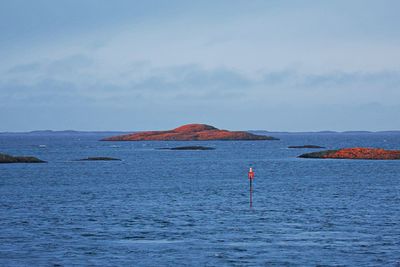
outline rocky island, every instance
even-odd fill
[[[243,131],[235,131],[221,130],[209,125],[203,124],[187,124],[189,125],[184,125],[175,129],[166,131],[149,131],[123,135],[115,136],[103,139],[101,141],[195,141],[218,140],[277,140],[279,139],[269,136],[257,135],[253,134]]]
[[[0,154],[0,163],[46,163],[46,161],[41,160],[35,157],[27,156],[13,156],[5,154]]]
[[[310,158],[331,159],[358,159],[381,160],[400,160],[400,150],[388,150],[377,148],[343,148],[345,149],[333,150],[328,150],[317,152],[303,154],[298,157],[301,158]]]

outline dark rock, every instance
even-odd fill
[[[27,156],[13,156],[5,154],[0,154],[0,163],[46,163],[46,161],[41,160],[35,157]]]
[[[81,159],[78,161],[120,161],[121,159],[109,157],[89,157],[87,158]]]
[[[287,148],[300,149],[304,148],[317,149],[322,149],[326,147],[323,147],[315,145],[303,145],[301,146],[290,146]]]
[[[164,148],[159,148],[157,149],[164,150],[212,150],[216,149],[212,147],[196,146],[183,146],[181,147]]]

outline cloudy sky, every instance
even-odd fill
[[[206,0],[198,1],[148,0],[144,1],[118,0],[1,0],[0,8],[0,131],[22,131],[42,129],[111,130],[134,130],[167,129],[188,123],[205,123],[228,129],[257,129],[289,131],[331,130],[385,130],[400,129],[400,1],[375,0],[297,1],[264,1]]]

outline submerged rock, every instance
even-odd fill
[[[89,157],[87,158],[77,160],[79,161],[121,161],[121,159],[109,157]]]
[[[180,147],[164,148],[157,148],[160,150],[212,150],[216,149],[212,147],[198,146],[184,146]]]
[[[388,150],[376,148],[343,148],[345,149],[333,150],[329,150],[317,152],[303,154],[298,157],[303,158],[319,158],[324,159],[328,158],[335,159],[359,159],[382,160],[400,160],[400,150]]]
[[[35,157],[29,156],[13,156],[5,154],[0,154],[0,163],[46,163],[46,161],[41,160]]]
[[[288,146],[288,148],[299,149],[305,148],[316,149],[321,149],[325,148],[325,147],[314,145],[304,145],[300,146]]]
[[[172,130],[164,131],[152,131],[142,132],[124,135],[115,136],[103,139],[101,141],[191,141],[218,140],[279,140],[273,137],[253,134],[243,131],[235,131],[221,130],[209,125],[201,124],[189,124],[177,128]]]

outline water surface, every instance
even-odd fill
[[[296,155],[315,150],[309,149],[287,149],[288,145],[312,144],[325,146],[329,149],[358,146],[400,149],[400,134],[330,134],[280,135],[281,141],[148,142],[98,142],[102,135],[82,135],[62,136],[51,134],[46,136],[0,135],[0,153],[19,155],[33,155],[49,162],[45,164],[0,164],[0,266],[47,266],[60,265],[125,266],[180,266],[184,265],[211,266],[394,266],[400,262],[400,161],[338,160],[298,159]],[[207,151],[180,151],[158,150],[153,148],[203,144],[217,149]],[[251,165],[256,172],[253,209],[249,209],[247,171]],[[122,161],[80,162],[74,160],[91,156],[121,157]]]

